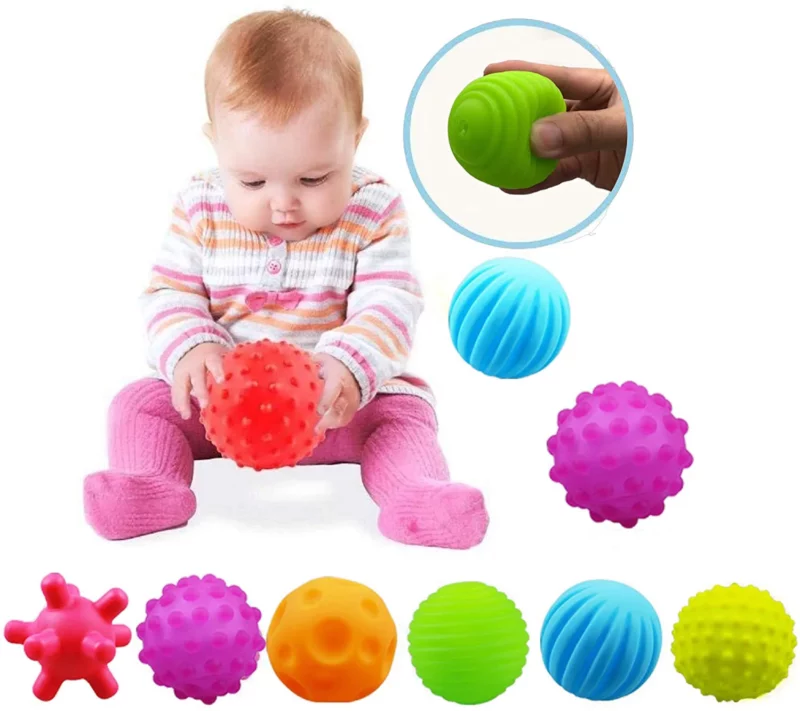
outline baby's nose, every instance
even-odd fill
[[[275,212],[284,213],[289,212],[297,207],[294,197],[287,191],[280,191],[272,195],[270,199],[270,207]]]
[[[292,201],[286,200],[277,201],[273,199],[270,204],[271,210],[275,213],[287,213],[292,211],[296,206]]]

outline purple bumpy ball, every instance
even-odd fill
[[[172,689],[179,699],[193,698],[211,705],[218,697],[239,692],[241,681],[252,675],[257,667],[259,657],[266,644],[259,627],[262,612],[247,604],[247,596],[239,587],[226,585],[224,581],[211,575],[201,578],[194,576],[181,579],[176,585],[165,585],[161,598],[147,602],[145,621],[137,627],[137,634],[144,647],[138,658],[153,669],[155,683]]]
[[[557,433],[548,440],[546,447],[555,460],[549,476],[567,491],[566,501],[571,506],[588,510],[595,522],[610,521],[631,529],[641,519],[659,515],[664,511],[666,498],[677,495],[683,487],[682,473],[692,465],[693,459],[686,447],[687,422],[674,416],[671,403],[661,394],[650,395],[644,387],[632,382],[627,382],[620,386],[614,383],[599,385],[591,392],[583,392],[577,397],[575,407],[559,412]]]

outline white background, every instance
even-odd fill
[[[447,122],[454,100],[467,84],[482,75],[487,65],[510,57],[531,62],[574,67],[601,68],[601,64],[588,50],[572,39],[552,30],[528,26],[508,26],[486,31],[465,39],[450,50],[434,65],[421,87],[414,106],[411,123],[410,142],[414,163],[421,183],[432,199],[448,217],[472,232],[494,239],[517,243],[543,240],[565,232],[589,217],[608,195],[607,191],[596,188],[586,181],[573,181],[554,190],[533,194],[522,199],[473,178],[456,162],[447,139]]]
[[[475,579],[495,585],[515,600],[528,622],[532,646],[524,676],[489,708],[589,709],[551,682],[538,653],[538,630],[551,603],[573,583],[601,576],[632,584],[650,599],[661,616],[665,641],[660,664],[648,684],[616,709],[714,709],[672,669],[669,630],[690,595],[718,583],[753,583],[768,589],[800,617],[800,587],[797,569],[798,386],[797,289],[797,45],[784,2],[728,3],[517,2],[461,3],[306,2],[304,7],[325,13],[351,40],[363,60],[370,127],[359,159],[402,188],[412,217],[418,264],[429,299],[412,365],[434,384],[440,401],[441,439],[455,477],[484,489],[493,522],[482,546],[466,552],[409,548],[382,539],[376,531],[376,511],[351,467],[253,475],[221,461],[197,467],[198,514],[184,530],[122,543],[101,541],[83,521],[82,478],[105,465],[105,412],[116,391],[145,372],[142,330],[136,302],[170,214],[172,197],[192,172],[213,160],[203,135],[202,73],[207,54],[225,23],[270,3],[166,1],[157,3],[26,3],[0,16],[3,249],[2,427],[4,447],[0,526],[0,619],[33,619],[41,608],[40,579],[57,570],[93,598],[115,585],[127,590],[132,604],[119,620],[134,628],[143,618],[145,601],[185,574],[211,572],[243,587],[268,619],[284,594],[311,578],[329,574],[359,580],[384,596],[402,637],[391,677],[360,709],[451,709],[417,681],[402,639],[418,602],[445,583]],[[502,253],[452,233],[432,215],[414,189],[403,158],[402,119],[408,94],[422,66],[453,36],[483,22],[513,16],[535,17],[567,27],[592,41],[615,65],[631,97],[635,126],[634,157],[624,186],[594,235],[525,254],[555,272],[572,299],[573,327],[563,353],[545,372],[522,382],[489,381],[461,362],[449,342],[445,321],[450,294],[470,268]],[[601,382],[630,379],[665,394],[691,426],[687,442],[697,461],[664,515],[630,530],[592,523],[586,513],[566,507],[560,487],[549,481],[546,439],[554,431],[556,414],[582,390]],[[180,708],[169,691],[152,685],[135,641],[111,666],[122,687],[108,709]],[[1,706],[19,711],[41,707],[29,691],[39,669],[18,647],[0,641]],[[265,659],[239,695],[219,701],[219,708],[307,708],[277,681]],[[800,700],[800,669],[761,703],[765,709],[796,709]],[[86,709],[100,705],[83,682],[65,685],[51,708]]]

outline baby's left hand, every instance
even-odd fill
[[[324,433],[326,430],[340,428],[348,425],[358,410],[361,399],[360,388],[355,378],[350,371],[341,361],[327,354],[315,354],[314,359],[320,366],[320,374],[325,382],[318,409],[319,414],[323,416],[317,427],[318,433]]]

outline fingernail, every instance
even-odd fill
[[[564,138],[563,133],[557,124],[551,121],[543,120],[534,124],[532,132],[532,140],[536,153],[541,157],[556,157],[564,144]]]

